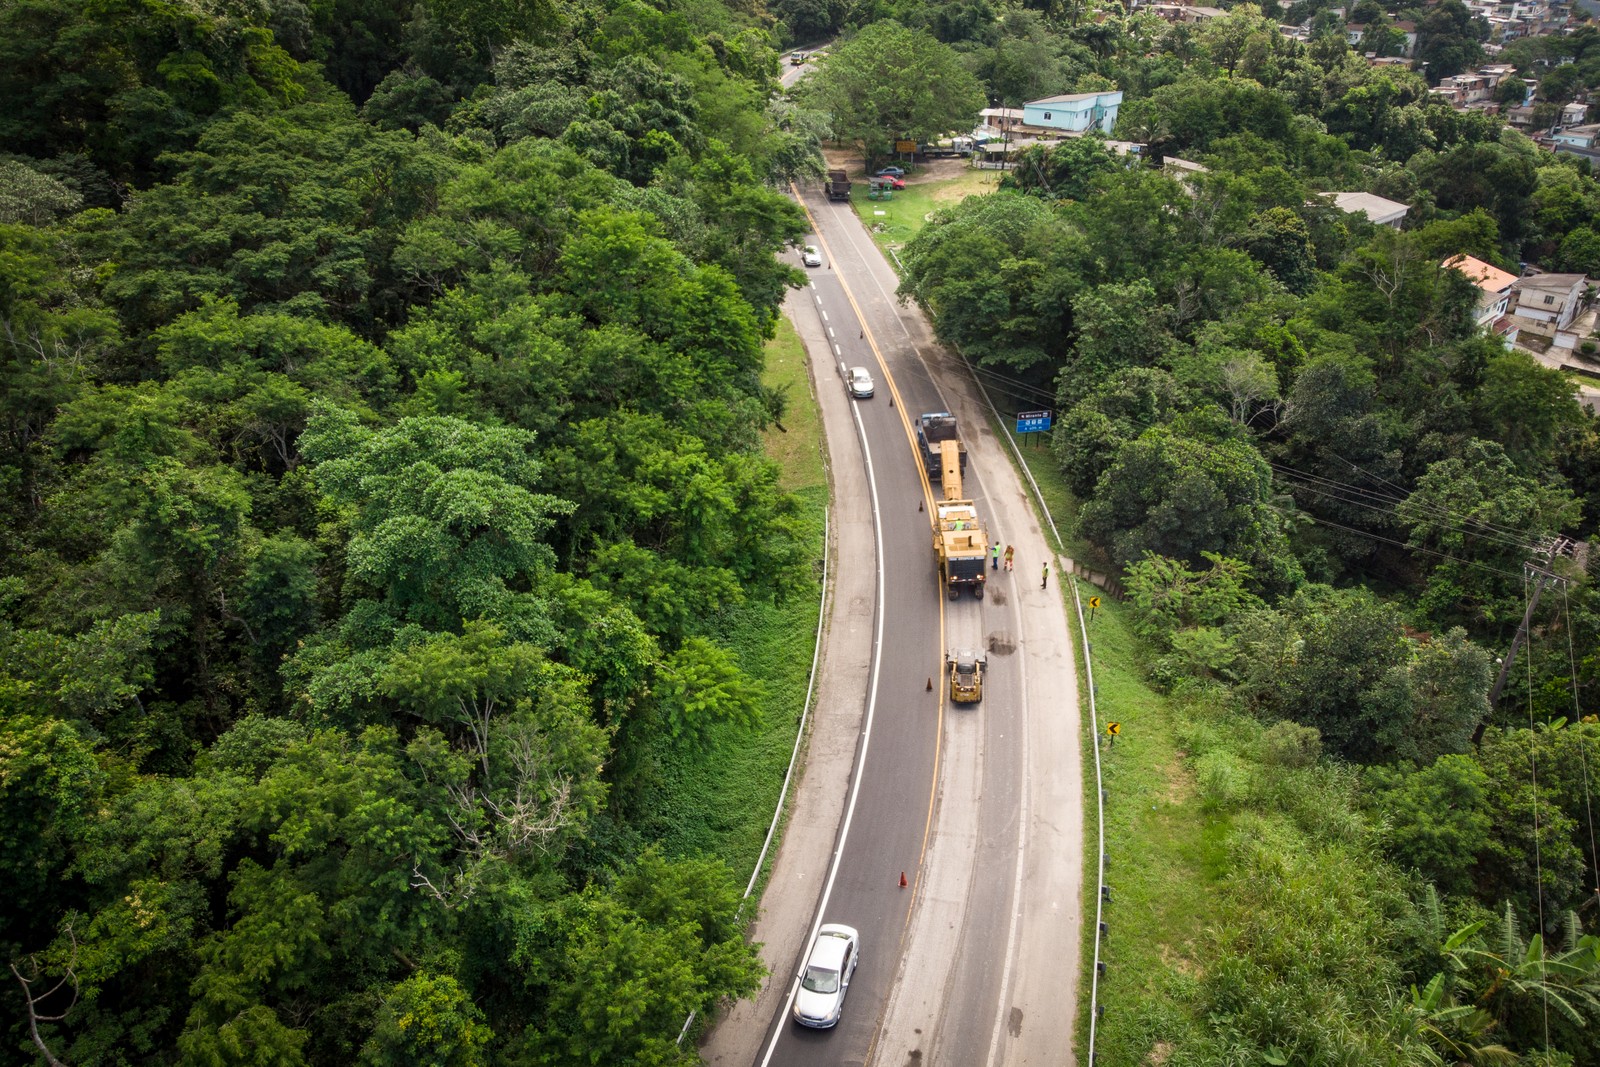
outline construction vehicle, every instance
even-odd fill
[[[987,664],[987,658],[969,649],[959,649],[946,654],[946,663],[949,673],[949,695],[952,703],[977,703],[983,699],[983,682]]]
[[[952,439],[958,443],[960,469],[965,470],[967,460],[966,447],[959,442],[956,417],[951,412],[932,412],[920,414],[915,427],[915,432],[930,482],[938,482],[942,476],[942,463],[940,443]]]
[[[933,526],[934,549],[938,560],[941,580],[950,599],[957,599],[963,587],[970,586],[976,598],[981,599],[984,594],[989,546],[986,529],[979,518],[975,504],[963,497],[960,441],[946,440],[939,444],[942,463],[943,500],[935,503]]]
[[[791,65],[796,66],[802,66],[807,60],[807,54],[803,51],[796,51],[791,54],[789,58]]]
[[[827,179],[824,184],[825,192],[829,200],[850,200],[851,183],[846,170],[829,170]]]

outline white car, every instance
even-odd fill
[[[809,267],[817,267],[821,266],[822,262],[820,254],[816,246],[803,246],[801,257],[804,266]]]
[[[859,398],[871,398],[874,394],[874,381],[866,368],[857,366],[849,369],[848,386],[851,397]]]
[[[839,1022],[845,997],[860,955],[858,931],[852,927],[836,924],[826,924],[821,926],[808,954],[792,1010],[793,1019],[801,1025],[816,1028],[831,1028]]]

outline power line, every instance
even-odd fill
[[[1331,451],[1326,453],[1362,474],[1391,487],[1405,499],[1410,499],[1413,494],[1399,485],[1381,476],[1368,471],[1351,461]],[[1454,515],[1449,509],[1422,499],[1417,503],[1417,507],[1442,515]],[[1513,528],[1499,526],[1493,523],[1472,519],[1475,524],[1504,534],[1513,535],[1520,532]]]
[[[1415,503],[1415,507],[1439,517],[1450,519],[1452,527],[1464,533],[1473,533],[1483,536],[1479,531],[1488,531],[1501,536],[1503,543],[1531,551],[1537,550],[1540,544],[1527,542],[1525,530],[1504,526],[1473,517],[1465,517],[1452,509],[1423,500]],[[1395,505],[1413,499],[1415,494],[1407,493],[1386,479],[1378,479],[1396,489],[1402,496],[1393,496],[1360,486],[1319,475],[1307,473],[1279,462],[1269,461],[1275,470],[1290,472],[1300,477],[1318,481],[1328,485],[1346,488],[1353,492]],[[1462,523],[1470,523],[1470,529]]]
[[[1573,722],[1578,734],[1578,739],[1584,803],[1590,846],[1591,871],[1596,885],[1592,888],[1600,901],[1600,851],[1597,846],[1591,795],[1588,747],[1579,699],[1576,664],[1573,642],[1573,625],[1566,585],[1562,584],[1562,607],[1567,635],[1567,648],[1569,663],[1569,685],[1573,706]]]
[[[1016,378],[1012,378],[973,361],[968,359],[968,365],[975,372],[1011,387],[1011,391],[1029,393],[1042,398],[1053,404],[1057,398],[1056,394]]]
[[[1270,466],[1276,472],[1302,481],[1290,487],[1357,507],[1365,508],[1399,519],[1394,510],[1395,502],[1382,495],[1368,493],[1360,487],[1309,474],[1269,461]],[[1449,528],[1464,535],[1531,553],[1540,547],[1523,539],[1498,536],[1498,528],[1469,519],[1472,525],[1450,524]],[[1380,505],[1322,490],[1317,486],[1325,486],[1334,490],[1346,490],[1355,494],[1372,496],[1387,503]],[[1456,518],[1447,509],[1437,514]]]
[[[1535,896],[1541,951],[1541,955],[1548,954],[1543,941],[1544,929],[1543,889],[1537,768],[1536,740],[1533,705],[1533,674],[1532,669],[1533,649],[1531,642],[1525,662],[1527,676],[1528,748],[1530,767],[1530,785],[1536,876]],[[1544,1047],[1549,1050],[1548,986],[1541,980]],[[1528,599],[1526,576],[1524,582],[1524,596]],[[1541,967],[1541,979],[1545,978]],[[1530,602],[1529,611],[1533,608]]]
[[[1519,578],[1518,574],[1485,564],[1384,537],[1362,529],[1341,524],[1304,511],[1279,507],[1270,503],[1264,503],[1266,507],[1289,518],[1304,518],[1319,525],[1323,525],[1414,552],[1437,557],[1455,563],[1511,578]]]

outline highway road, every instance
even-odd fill
[[[755,930],[774,975],[756,1001],[740,1003],[707,1039],[701,1051],[712,1064],[1070,1064],[1081,919],[1082,823],[1076,679],[1067,625],[1047,541],[964,373],[932,341],[919,314],[894,299],[896,279],[848,205],[828,203],[817,194],[803,197],[825,259],[787,309],[806,341],[829,444],[835,510],[837,586],[807,767]],[[1016,572],[990,571],[988,596],[945,599],[932,553],[927,491],[908,421],[929,410],[955,410],[971,455],[966,484],[995,537],[1019,547]],[[862,932],[863,954],[839,1027],[809,1032],[788,1020],[789,999],[811,933],[822,922],[846,922]],[[983,704],[951,707],[941,683],[944,650],[972,646],[990,653]],[[878,393],[870,400],[849,400],[840,368],[859,365],[872,370]],[[1051,587],[1040,589],[1040,564],[1051,558]]]
[[[810,1033],[779,1019],[772,1063],[866,1063],[898,968],[901,941],[909,929],[910,905],[926,892],[946,891],[923,883],[923,862],[937,802],[935,773],[944,741],[984,747],[993,753],[980,793],[987,816],[981,861],[986,878],[964,889],[975,894],[962,961],[968,984],[994,984],[997,962],[989,947],[1005,945],[1009,912],[1005,899],[1015,881],[1018,750],[1002,741],[1018,714],[1017,659],[1009,653],[1004,572],[991,572],[994,593],[983,602],[966,594],[956,602],[945,600],[934,564],[925,483],[902,414],[946,409],[944,399],[920,362],[897,359],[893,345],[875,349],[841,282],[844,271],[866,277],[860,249],[850,249],[844,237],[853,218],[830,239],[819,233],[830,266],[812,270],[809,291],[836,367],[866,365],[878,381],[877,396],[853,404],[882,546],[879,656],[869,680],[868,708],[835,879],[824,897],[820,921],[849,923],[863,932],[864,952],[841,1026],[831,1033]],[[945,647],[984,647],[990,630],[999,632],[982,706],[950,707],[941,680]],[[978,1063],[993,1020],[969,1019],[962,1045],[982,1036],[959,1062]],[[966,491],[989,513],[978,470],[969,467]],[[843,376],[818,374],[818,388],[843,387]],[[898,889],[901,872],[908,878],[908,891]],[[863,294],[863,299],[876,304],[882,294]]]

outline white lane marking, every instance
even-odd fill
[[[1001,995],[988,1062],[994,1063],[1008,1013],[1005,1004],[1017,947],[1018,903],[1021,899],[1021,885],[1026,869],[1025,857],[1020,855],[1012,892],[1012,914],[1003,974]],[[864,252],[860,234],[846,225],[838,236],[867,264],[867,275],[883,303],[892,307],[890,294],[883,281],[882,271],[898,282],[899,278],[886,258],[872,245]],[[890,316],[910,345],[912,353],[922,365],[926,377],[947,411],[950,407],[936,376],[908,327],[905,316],[890,310]],[[1020,793],[1019,840],[1026,840],[1025,828],[1028,815],[1028,794],[1025,787]],[[1028,771],[1027,756],[1026,718],[1024,715],[1023,770]],[[1020,672],[1025,702],[1027,698],[1026,671],[1024,667]]]
[[[825,322],[829,321],[829,317],[827,312],[824,309],[821,313],[822,318]]]
[[[834,338],[835,336],[834,330],[830,325],[826,329],[828,334],[830,338]]]
[[[836,356],[842,357],[842,351],[839,345],[837,343],[833,345],[834,351]]]
[[[1019,747],[1022,782],[1019,790],[1015,876],[1011,892],[1010,908],[1011,912],[994,1027],[986,1062],[990,1064],[1005,1064],[1001,1047],[1009,1021],[1008,1003],[1018,948],[1018,930],[1022,909],[1023,882],[1027,867],[1028,823],[1030,815],[1029,792],[1031,788],[1030,741],[1027,710],[1031,708],[1026,655],[1017,659],[1023,714],[1018,716],[1020,733]],[[1018,597],[1011,597],[1010,604],[1013,633],[1022,634],[1021,610]]]
[[[883,648],[885,577],[883,562],[883,537],[878,491],[871,453],[858,405],[852,405],[852,413],[861,443],[872,505],[876,563],[876,591],[873,651],[868,700],[861,737],[861,749],[857,758],[854,779],[843,822],[813,926],[805,942],[805,951],[809,951],[821,925],[839,869],[839,862],[847,840],[865,771],[872,733]],[[798,989],[800,974],[798,969],[784,1004],[779,1023],[759,1067],[768,1067],[781,1037],[787,1032],[794,999]]]

